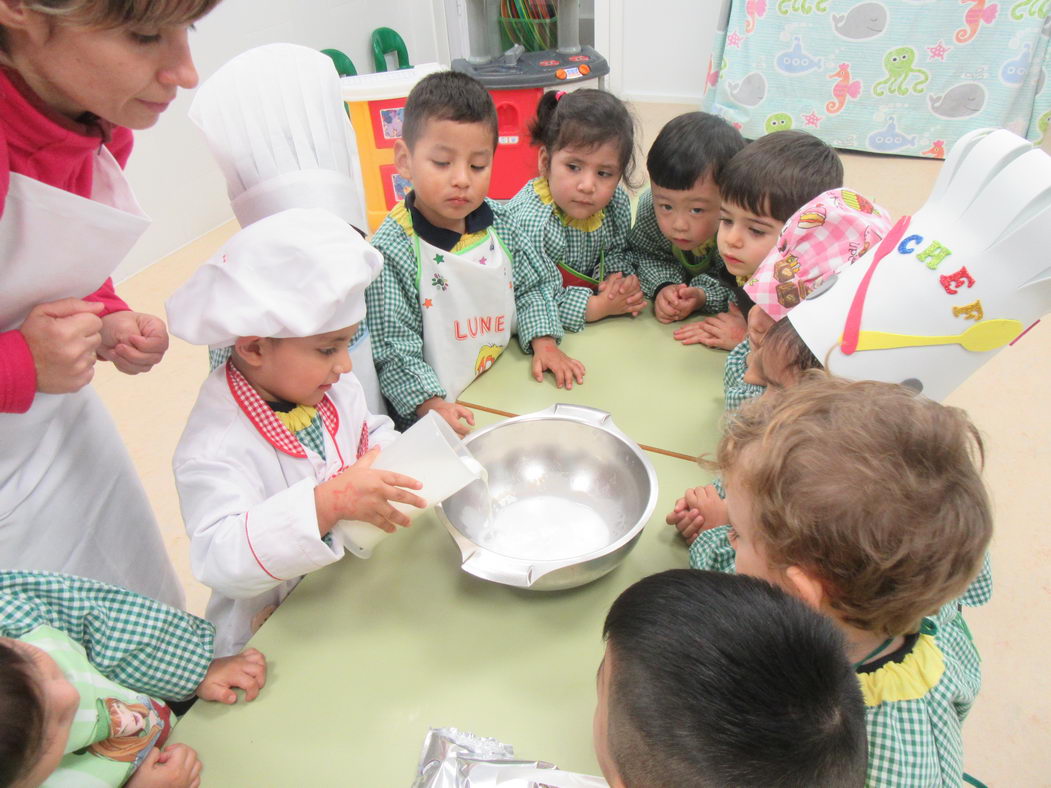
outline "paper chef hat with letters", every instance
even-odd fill
[[[209,147],[225,175],[232,207],[242,227],[276,212],[291,208],[324,208],[359,228],[366,228],[363,185],[354,131],[345,111],[338,74],[328,56],[303,46],[281,43],[257,47],[234,57],[198,88],[188,115],[206,136]]]
[[[1007,130],[982,129],[966,134],[952,147],[927,202],[913,217],[901,217],[879,245],[823,283],[787,316],[810,349],[831,373],[854,379],[870,379],[908,384],[934,400],[942,400],[1000,349],[1016,342],[1051,308],[1051,157]]]
[[[192,344],[225,347],[233,345],[239,336],[304,337],[335,331],[360,322],[366,314],[364,290],[378,276],[383,264],[382,254],[366,242],[352,226],[325,209],[290,209],[262,219],[237,233],[181,287],[166,302],[170,333]]]

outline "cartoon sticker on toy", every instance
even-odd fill
[[[109,727],[109,737],[88,746],[88,752],[109,760],[137,764],[142,761],[164,731],[165,723],[149,698],[140,695],[139,703],[127,704],[115,698],[98,699],[97,703],[100,721]]]
[[[492,366],[503,351],[505,346],[501,345],[485,345],[480,349],[475,362],[475,372],[476,376],[486,371]]]

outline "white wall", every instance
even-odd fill
[[[709,56],[722,0],[595,0],[596,49],[610,59],[609,89],[625,100],[700,104]]]
[[[292,42],[316,48],[337,48],[349,54],[360,74],[373,71],[369,34],[378,26],[392,27],[403,35],[413,64],[448,58],[448,44],[441,14],[436,18],[433,0],[225,0],[208,16],[199,22],[190,40],[202,82],[229,58],[251,47],[271,42]],[[126,171],[144,211],[154,219],[151,227],[115,273],[115,279],[123,279],[231,218],[225,183],[200,134],[186,116],[194,91],[183,91],[154,128],[136,134],[136,146]]]

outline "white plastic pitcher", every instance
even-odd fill
[[[444,419],[431,410],[395,440],[383,449],[372,467],[396,472],[415,478],[423,484],[422,489],[413,491],[427,502],[428,507],[441,502],[474,481],[485,477],[485,470],[474,458],[461,440]],[[372,524],[360,521],[342,520],[337,525],[345,547],[361,558],[369,558],[375,546],[390,534]],[[413,518],[427,510],[392,501],[395,508]]]

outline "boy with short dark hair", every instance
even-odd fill
[[[745,337],[747,315],[753,303],[742,288],[775,244],[785,222],[803,205],[821,193],[843,185],[843,166],[835,150],[816,137],[803,131],[789,130],[769,134],[749,144],[733,157],[720,174],[719,187],[721,197],[720,220],[717,243],[725,268],[718,275],[732,291],[730,311],[682,327],[675,332],[675,338],[687,345],[698,343],[733,351],[726,365],[739,367],[742,377],[749,347]]]
[[[583,380],[584,367],[557,348],[564,331],[553,298],[558,285],[554,267],[537,265],[530,255],[514,253],[523,248],[513,223],[501,205],[486,199],[497,140],[496,108],[482,84],[459,72],[440,72],[426,76],[412,89],[404,109],[403,138],[395,143],[394,157],[400,175],[413,183],[413,190],[391,210],[371,241],[386,259],[381,276],[367,289],[368,322],[373,338],[373,352],[382,391],[401,427],[410,424],[430,410],[435,410],[461,435],[474,423],[472,412],[454,401],[467,385],[493,364],[516,331],[522,351],[534,354],[533,375],[540,382],[546,369],[552,371],[560,388]]]
[[[596,753],[604,775],[612,788],[666,788],[710,786],[863,786],[866,766],[864,710],[858,684],[845,655],[845,643],[831,621],[764,581],[712,572],[671,570],[645,578],[624,591],[611,607],[603,628],[607,648],[598,675],[598,699],[594,729]]]
[[[640,195],[634,223],[628,237],[628,243],[645,297],[654,301],[655,314],[662,323],[685,319],[689,314],[681,303],[689,290],[691,311],[698,309],[710,314],[726,311],[730,290],[714,276],[723,268],[715,243],[719,220],[720,195],[718,180],[722,169],[745,144],[739,132],[723,119],[703,112],[690,112],[672,119],[661,130],[646,156],[651,188]]]

